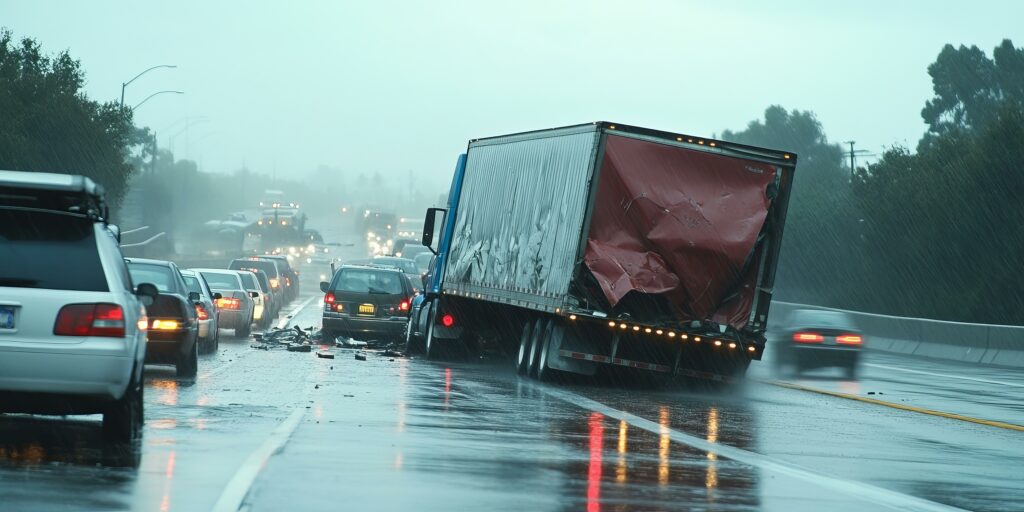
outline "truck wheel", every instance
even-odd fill
[[[407,325],[405,336],[405,350],[407,354],[420,354],[424,352],[424,344],[422,339],[412,333],[414,330],[413,325],[414,321],[411,317]]]
[[[532,340],[532,335],[541,320],[534,321],[528,320],[524,323],[521,336],[516,366],[518,375],[528,376],[529,372],[530,362],[529,357]]]
[[[541,349],[546,338],[550,336],[551,332],[552,323],[549,319],[545,318],[538,321],[538,325],[534,330],[531,337],[530,359],[529,376],[537,378],[538,374]]]
[[[543,382],[552,382],[559,371],[548,367],[548,356],[550,347],[553,341],[557,336],[560,341],[565,334],[565,326],[552,320],[549,325],[547,335],[541,340],[540,349],[537,361],[536,375],[537,379]]]
[[[198,339],[192,345],[192,349],[185,355],[179,355],[176,365],[176,373],[177,377],[189,378],[193,378],[197,375],[198,365]]]
[[[143,386],[140,379],[136,377],[136,372],[133,368],[131,379],[123,397],[110,405],[103,415],[102,429],[104,436],[111,440],[122,442],[129,442],[140,436],[144,419],[143,409],[144,405],[143,398]]]
[[[428,324],[425,339],[425,354],[427,359],[432,360],[437,360],[442,359],[444,347],[442,347],[442,341],[434,337],[434,327],[436,316],[436,309],[432,306],[428,318]]]

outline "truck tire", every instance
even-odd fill
[[[415,320],[411,318],[407,324],[405,336],[405,350],[407,354],[421,354],[425,351],[424,341],[421,337],[414,335],[414,330],[413,325]]]
[[[432,360],[439,360],[443,358],[444,352],[443,342],[433,336],[436,316],[436,309],[432,306],[428,315],[427,330],[424,343],[424,351],[427,359]]]
[[[520,342],[516,364],[517,374],[528,377],[530,365],[529,357],[532,340],[532,335],[537,326],[542,320],[529,320],[525,321],[520,338]]]
[[[548,318],[544,318],[538,321],[538,325],[534,330],[531,337],[531,344],[529,360],[530,364],[529,371],[529,377],[537,378],[538,374],[541,349],[545,340],[551,333],[552,323]]]
[[[102,430],[105,437],[110,440],[118,442],[129,442],[140,437],[144,420],[143,407],[144,409],[143,393],[144,387],[140,378],[136,376],[137,371],[133,369],[131,378],[123,397],[111,404],[103,415]]]
[[[543,382],[552,382],[556,381],[562,372],[556,369],[549,367],[548,362],[551,345],[557,341],[560,347],[567,333],[567,327],[562,323],[554,320],[550,323],[548,335],[543,338],[540,348],[540,352],[538,357],[536,375],[537,379]]]

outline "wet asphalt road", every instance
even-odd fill
[[[438,364],[420,359],[391,358],[370,350],[365,361],[356,361],[351,350],[335,349],[336,359],[321,359],[314,354],[253,350],[249,341],[222,336],[220,352],[202,358],[196,381],[177,380],[171,368],[146,367],[146,428],[140,447],[131,449],[104,446],[97,417],[62,419],[11,415],[0,417],[0,510],[214,510],[216,506],[256,511],[313,510],[942,510],[948,507],[995,511],[1024,509],[1024,433],[775,386],[765,364],[752,369],[753,380],[734,393],[709,395],[685,390],[641,387],[547,386],[516,378],[508,362]],[[801,385],[879,399],[1024,425],[1024,374],[869,353],[859,381],[846,381],[824,369],[793,380]],[[316,282],[304,282],[304,295],[292,307],[309,304],[286,322],[306,326],[320,323]]]

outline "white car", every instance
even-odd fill
[[[151,284],[139,284],[135,290],[118,245],[116,227],[108,225],[102,187],[81,176],[9,171],[0,171],[0,292],[0,412],[67,415],[103,413],[103,433],[121,442],[139,437],[143,420],[143,363],[146,351],[147,317],[144,305],[157,299],[157,288]]]

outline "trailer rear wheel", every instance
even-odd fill
[[[436,307],[431,307],[428,319],[428,324],[424,344],[424,351],[427,359],[432,360],[440,360],[448,356],[448,353],[450,340],[439,339],[434,336],[436,317]]]
[[[425,349],[424,345],[424,341],[421,337],[414,335],[414,319],[410,319],[407,325],[405,336],[405,350],[407,354],[418,354],[423,353]]]
[[[533,333],[536,329],[536,327],[542,320],[525,320],[521,334],[516,367],[519,375],[528,376],[530,367],[530,360],[529,358]]]
[[[559,346],[566,333],[566,327],[559,322],[555,321],[550,321],[547,334],[541,341],[540,352],[538,357],[536,373],[537,379],[543,382],[550,382],[556,379],[559,371],[548,366],[548,361],[551,345],[556,338]]]
[[[531,336],[530,362],[529,373],[531,377],[537,378],[539,371],[541,350],[544,345],[546,339],[551,335],[552,323],[548,318],[541,318],[538,322]]]

